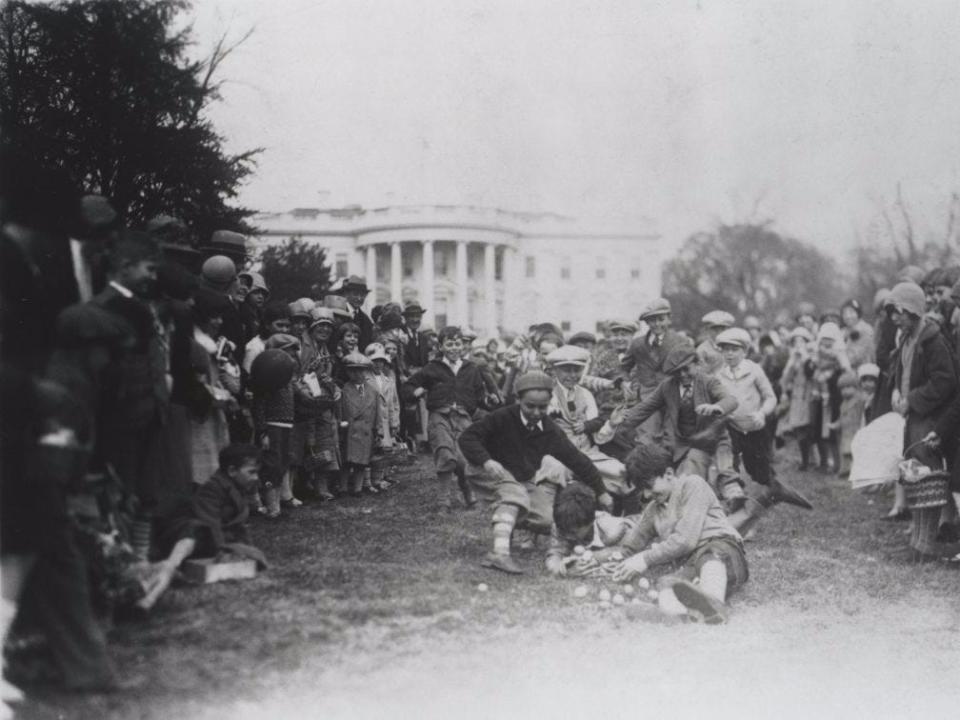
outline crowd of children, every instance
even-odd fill
[[[233,233],[214,233],[214,248],[193,269],[162,242],[171,220],[161,218],[143,231],[120,227],[108,204],[84,198],[78,253],[45,243],[52,232],[31,205],[9,207],[3,228],[4,634],[32,572],[67,584],[48,606],[47,628],[69,628],[50,642],[67,682],[85,690],[114,686],[115,679],[92,609],[96,603],[74,535],[76,497],[95,498],[86,530],[101,539],[109,527],[114,544],[92,551],[118,560],[97,587],[122,587],[112,601],[146,611],[156,603],[184,559],[241,555],[267,567],[246,529],[251,512],[276,520],[306,502],[324,503],[390,490],[391,468],[429,447],[445,503],[491,505],[492,546],[483,567],[522,574],[511,549],[550,535],[547,569],[562,576],[571,544],[588,544],[603,534],[604,554],[620,553],[615,577],[629,579],[655,565],[674,565],[678,573],[663,580],[663,600],[713,623],[727,618],[727,593],[749,577],[742,539],[764,513],[779,502],[810,510],[813,503],[777,476],[774,449],[792,439],[799,447],[800,467],[849,474],[852,437],[870,420],[892,409],[906,418],[906,444],[946,457],[957,499],[957,350],[960,339],[960,271],[936,271],[921,278],[912,267],[891,291],[878,294],[872,327],[856,300],[819,314],[805,302],[791,321],[766,329],[755,316],[737,319],[722,308],[706,314],[696,333],[673,328],[671,303],[656,298],[633,321],[618,319],[570,335],[548,322],[476,345],[476,333],[461,327],[423,328],[420,303],[370,305],[365,280],[351,276],[309,298],[283,298],[230,247],[243,239]],[[935,531],[944,542],[957,527],[954,501],[939,511]],[[613,534],[597,530],[599,513],[620,523]],[[889,517],[910,514],[899,494]],[[73,296],[50,291],[57,283],[72,283]],[[34,502],[36,488],[46,488],[53,501]]]

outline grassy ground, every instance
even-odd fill
[[[451,489],[439,487],[426,460],[407,470],[388,495],[302,508],[279,523],[258,522],[252,532],[274,565],[254,581],[172,590],[147,623],[119,626],[110,638],[122,675],[146,680],[140,690],[110,697],[78,697],[47,693],[33,699],[20,711],[24,718],[184,718],[499,717],[656,712],[676,717],[863,717],[959,716],[960,699],[960,571],[940,565],[913,565],[896,558],[906,543],[905,525],[878,521],[889,505],[887,498],[852,493],[844,482],[812,473],[796,473],[789,457],[781,461],[782,476],[812,497],[817,507],[813,512],[777,507],[763,522],[748,550],[752,579],[733,599],[733,621],[724,627],[670,626],[628,620],[621,609],[599,610],[596,603],[572,598],[575,581],[552,580],[542,572],[542,550],[518,556],[529,573],[518,579],[478,568],[488,542],[487,514],[450,505]]]

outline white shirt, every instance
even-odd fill
[[[530,422],[528,418],[524,415],[521,410],[520,416],[521,414],[521,419],[525,427],[530,428]],[[538,420],[535,425],[538,430],[543,431],[543,427],[542,420]]]
[[[449,362],[444,355],[443,361],[453,372],[455,376],[459,373],[459,371],[462,367],[463,363],[462,359],[458,359],[455,364]]]

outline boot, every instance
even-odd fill
[[[472,488],[468,480],[466,479],[464,470],[458,467],[455,473],[459,488],[465,504],[468,509],[474,507],[476,502]]]

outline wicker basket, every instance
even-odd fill
[[[950,498],[949,487],[949,473],[942,471],[934,471],[919,479],[911,480],[901,478],[900,483],[904,489],[907,507],[911,510],[915,510],[941,507],[947,504]]]

